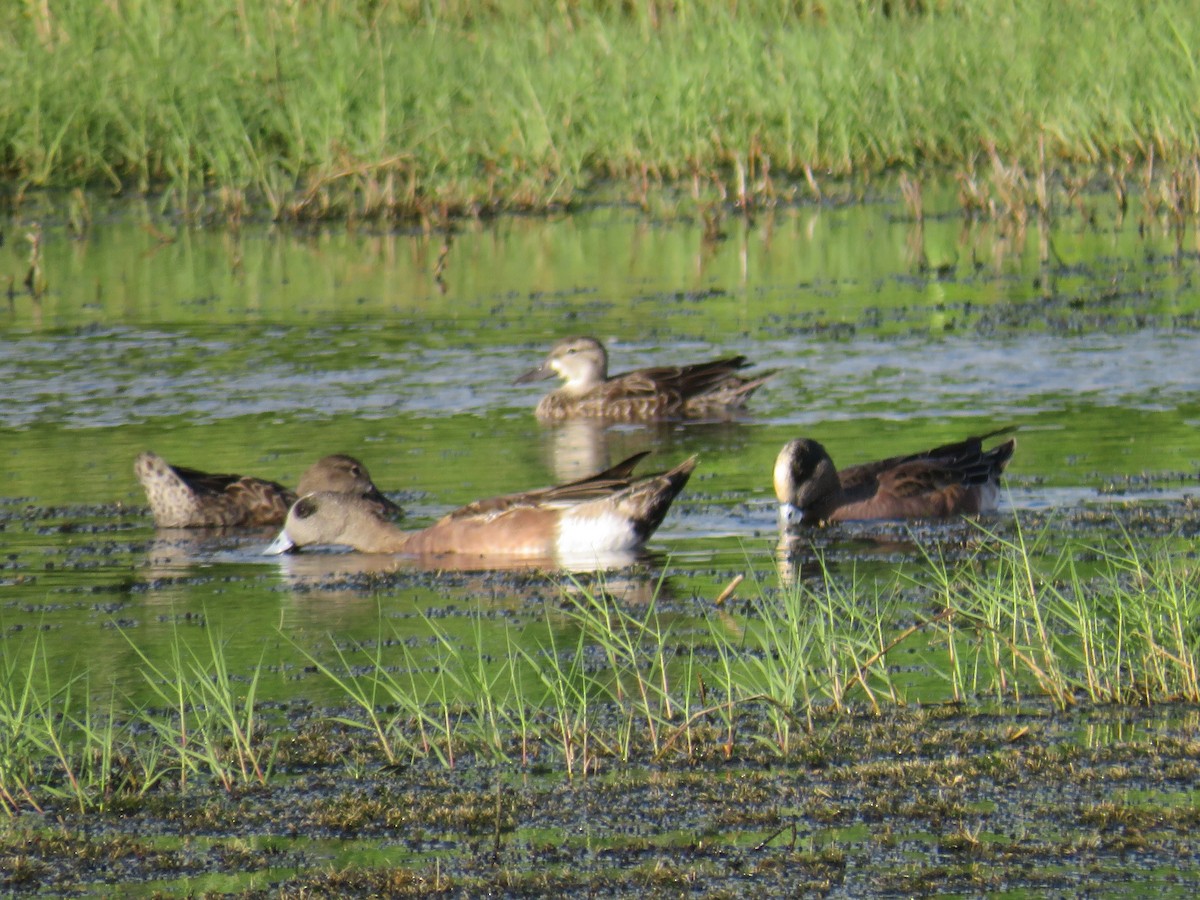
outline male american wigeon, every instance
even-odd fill
[[[251,527],[281,524],[298,496],[316,491],[346,493],[361,497],[385,515],[393,515],[401,511],[376,488],[365,466],[353,457],[339,454],[324,457],[303,473],[296,493],[274,481],[234,474],[213,474],[182,466],[172,466],[155,453],[145,451],[135,459],[134,471],[147,496],[156,526],[162,528]]]
[[[743,355],[691,365],[645,368],[609,377],[607,350],[593,337],[579,336],[559,340],[541,365],[516,379],[518,384],[558,377],[565,381],[562,386],[543,397],[535,410],[539,419],[551,421],[587,417],[629,421],[717,415],[742,407],[750,395],[775,372],[769,371],[750,378],[735,374],[750,364]]]
[[[780,521],[783,526],[855,520],[929,518],[976,514],[996,508],[1000,477],[1014,451],[1016,440],[1011,438],[984,452],[983,442],[1015,430],[1007,428],[914,454],[849,467],[838,471],[825,448],[811,438],[789,441],[778,455],[774,470],[775,493],[780,503]]]
[[[478,501],[451,512],[430,527],[417,531],[405,531],[383,519],[371,505],[349,495],[321,492],[304,496],[292,507],[282,532],[264,553],[275,554],[312,544],[337,544],[370,553],[406,554],[411,556],[518,557],[551,560],[628,551],[640,548],[660,525],[671,503],[687,482],[697,462],[693,457],[664,473],[634,479],[631,471],[644,452],[590,478],[559,486]]]

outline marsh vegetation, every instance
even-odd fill
[[[330,707],[263,702],[257,692],[265,661],[236,676],[215,629],[177,627],[165,654],[154,660],[127,633],[145,688],[136,695],[114,685],[98,693],[87,675],[56,676],[40,634],[5,634],[0,699],[0,790],[8,889],[37,884],[85,887],[99,864],[141,879],[212,889],[418,891],[479,889],[576,890],[607,884],[677,886],[690,880],[717,890],[750,876],[783,891],[781,864],[815,890],[853,882],[869,890],[916,889],[939,878],[976,890],[1015,877],[1025,886],[1067,885],[1050,861],[1062,852],[1091,866],[1097,884],[1116,876],[1102,862],[1110,853],[1136,851],[1147,865],[1164,864],[1179,847],[1169,836],[1187,820],[1176,799],[1197,774],[1189,739],[1162,740],[1146,710],[1163,704],[1195,734],[1198,597],[1191,559],[1175,552],[1175,538],[1101,546],[1073,543],[1046,557],[1047,532],[1026,536],[1016,521],[997,531],[973,528],[966,550],[951,562],[929,547],[924,564],[888,583],[833,575],[787,584],[736,580],[717,598],[698,598],[687,620],[650,602],[632,607],[605,593],[605,580],[567,581],[534,620],[519,630],[478,609],[454,635],[429,615],[400,634],[380,611],[377,637],[351,649],[331,633],[332,652],[295,647],[338,699]],[[350,864],[335,871],[304,872],[312,840],[353,835],[353,844],[398,840],[404,858],[440,835],[479,846],[445,865]],[[535,837],[547,816],[569,831],[599,812],[568,811],[572,795],[628,806],[629,822],[605,839],[609,851],[571,864]],[[1061,733],[1115,706],[1128,708],[1129,735],[1115,747],[1067,742]],[[673,826],[694,837],[640,836],[633,823],[662,827],[656,805],[676,791],[709,798]],[[932,831],[943,868],[899,866],[887,850]],[[1086,785],[1103,771],[1104,782],[1145,785],[1148,793],[1096,797]],[[1054,793],[1021,792],[1028,809],[1016,813],[1011,785],[1029,777],[1056,782]],[[844,786],[862,781],[888,785],[864,807],[852,808]],[[713,827],[742,835],[715,858],[700,849]],[[865,881],[846,870],[863,853],[878,858]],[[873,850],[842,832],[872,821]],[[192,850],[152,833],[205,836]],[[619,873],[614,868],[649,853],[660,862]],[[989,784],[1007,794],[1007,807],[984,800]],[[241,875],[221,874],[235,857]]]
[[[0,347],[6,486],[0,490],[0,863],[6,889],[102,892],[115,880],[169,893],[708,892],[1073,890],[1135,881],[1158,894],[1193,894],[1197,714],[1197,299],[1194,17],[1179,5],[885,4],[560,4],[351,3],[169,4],[67,1],[0,11],[0,62],[15,89],[2,97],[6,300]],[[661,463],[699,453],[697,476],[637,567],[600,576],[534,572],[436,572],[324,552],[266,564],[263,534],[155,534],[129,468],[147,447],[175,461],[293,481],[317,454],[354,451],[418,522],[475,498],[579,476],[645,448]],[[1021,426],[1002,513],[973,524],[826,528],[779,547],[768,470],[784,440],[811,433],[848,463],[1012,423]],[[508,386],[564,328],[604,337],[624,368],[739,352],[780,371],[741,421],[660,427],[541,428],[530,413],[537,397]],[[489,212],[571,209],[559,219],[488,217]],[[149,198],[117,205],[85,186]],[[266,228],[253,219],[306,220],[306,228]]]
[[[12,293],[0,366],[12,393],[4,408],[9,485],[0,507],[4,542],[0,789],[7,888],[103,891],[109,878],[146,881],[148,891],[269,893],[512,890],[551,893],[697,885],[714,892],[743,888],[915,892],[940,883],[981,891],[1001,883],[1061,889],[1128,878],[1133,857],[1142,884],[1186,883],[1182,831],[1194,814],[1196,435],[1193,261],[1164,217],[1134,230],[1108,198],[1088,197],[1098,215],[1045,232],[1068,266],[1003,226],[933,218],[920,225],[890,205],[794,211],[739,224],[733,239],[708,245],[699,226],[652,227],[629,211],[462,229],[439,285],[425,235],[177,231],[170,242],[120,220],[72,241],[63,222],[44,231],[45,294]],[[155,533],[130,469],[138,451],[295,481],[316,454],[354,449],[417,523],[473,498],[569,478],[650,446],[663,461],[699,453],[702,466],[637,567],[601,575],[415,571],[393,561],[317,552],[270,564],[259,554],[272,535]],[[846,463],[1011,422],[1021,424],[1002,513],[976,523],[824,528],[780,547],[769,470],[784,440],[817,433]],[[531,412],[537,396],[508,383],[544,354],[544,333],[567,317],[582,330],[639,336],[612,344],[626,366],[733,349],[782,369],[742,421],[669,427],[543,428]],[[915,248],[952,266],[925,269]],[[717,349],[702,334],[738,335]],[[19,272],[24,247],[5,258]]]
[[[1142,187],[1144,201],[1195,217],[1200,153],[1194,102],[1200,90],[1193,57],[1200,29],[1187,2],[1078,4],[933,2],[722,3],[362,2],[224,4],[213,0],[184,4],[65,1],[8,5],[0,13],[0,58],[7,89],[0,101],[0,169],[8,181],[7,202],[16,205],[29,187],[96,188],[145,194],[190,220],[396,218],[432,223],[503,210],[547,210],[578,205],[607,183],[617,196],[656,211],[699,215],[734,201],[746,209],[791,200],[847,197],[839,180],[854,177],[858,197],[882,174],[899,171],[917,216],[930,174],[957,179],[959,206],[974,215],[1022,215],[1070,204],[1084,186],[1101,184],[1123,204]],[[84,195],[77,193],[75,218],[84,227],[90,215]]]

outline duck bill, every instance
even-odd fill
[[[280,555],[295,548],[295,544],[288,536],[286,530],[283,530],[263,552],[263,555]]]
[[[543,364],[521,375],[514,380],[513,384],[524,384],[548,379],[555,376],[556,372],[546,364]]]
[[[804,510],[791,503],[782,503],[779,508],[779,524],[780,528],[785,529],[805,524],[805,519]]]
[[[388,498],[381,492],[376,489],[364,494],[365,499],[369,500],[378,505],[383,515],[389,518],[402,518],[405,514],[403,508]]]

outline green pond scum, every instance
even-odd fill
[[[999,714],[948,707],[891,711],[881,716],[822,716],[794,752],[783,757],[745,741],[732,755],[720,749],[721,729],[699,731],[707,750],[686,764],[605,766],[585,778],[565,779],[536,768],[518,771],[470,758],[453,771],[419,762],[360,770],[353,762],[354,738],[322,721],[296,725],[294,741],[317,752],[298,749],[270,784],[228,793],[207,783],[181,796],[172,790],[125,801],[106,814],[12,817],[0,826],[5,889],[100,894],[116,885],[133,893],[276,896],[331,892],[355,895],[485,892],[582,895],[651,890],[721,897],[757,890],[769,895],[1019,892],[1155,891],[1181,897],[1194,890],[1195,846],[1186,835],[1197,825],[1195,707],[1096,709],[1066,715],[1032,703]],[[328,741],[337,745],[338,759],[318,747]]]
[[[161,203],[30,192],[12,198],[0,252],[0,673],[0,879],[10,893],[298,896],[304,894],[770,894],[1196,893],[1197,569],[1200,350],[1194,226],[1160,191],[1174,177],[1156,151],[1152,180],[1142,157],[1126,203],[1103,165],[1086,187],[1048,176],[1053,215],[1040,215],[1036,169],[1008,214],[960,215],[971,180],[871,182],[866,204],[790,203],[744,215],[727,198],[706,222],[611,202],[573,215],[460,220],[452,235],[373,223],[197,228]],[[698,455],[697,472],[635,564],[608,572],[455,571],[333,550],[264,558],[273,531],[155,531],[131,465],[148,448],[174,463],[295,483],[317,456],[353,453],[416,528],[473,499],[575,479],[647,449],[655,469]],[[998,512],[971,521],[852,523],[781,536],[769,473],[780,446],[799,435],[819,439],[843,466],[1011,426],[1018,440]],[[532,415],[541,391],[511,383],[568,332],[600,336],[618,370],[742,354],[776,374],[733,421],[545,428]],[[644,28],[650,41],[671,25],[567,5],[567,13]],[[245,15],[319,15],[313,5],[266,6]],[[895,11],[895,28],[932,27],[916,9]],[[149,7],[118,2],[99,15],[143,16]],[[850,8],[830,10],[818,28],[836,29]],[[50,3],[50,15],[69,22],[79,9]],[[402,8],[379,4],[380,23]]]

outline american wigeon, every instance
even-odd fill
[[[983,442],[1015,430],[1008,427],[922,452],[849,467],[839,472],[824,447],[811,438],[789,441],[778,455],[774,470],[775,493],[780,503],[780,520],[782,525],[878,519],[932,518],[981,513],[995,508],[999,491],[999,478],[1014,451],[1016,440],[1011,438],[984,452]]]
[[[604,346],[593,337],[579,336],[558,341],[540,366],[518,377],[517,384],[547,379],[557,375],[565,382],[562,386],[543,397],[536,409],[537,418],[550,421],[587,417],[629,421],[718,415],[743,406],[749,396],[775,372],[769,371],[750,378],[735,374],[750,364],[743,355],[691,365],[646,368],[612,376],[608,376],[608,358]]]
[[[353,457],[338,454],[324,457],[305,471],[295,492],[274,481],[234,474],[213,474],[182,466],[172,466],[155,453],[145,451],[135,459],[134,471],[147,496],[156,526],[162,528],[251,527],[282,524],[298,496],[315,491],[346,493],[360,496],[383,514],[397,514],[400,508],[378,491],[364,465]]]
[[[371,505],[349,495],[320,492],[303,496],[291,509],[282,532],[264,552],[271,555],[312,544],[345,545],[362,552],[432,556],[532,558],[551,560],[620,552],[640,548],[661,523],[672,501],[686,484],[696,464],[694,456],[665,473],[638,478],[631,477],[634,465],[646,454],[639,454],[597,475],[565,485],[478,501],[453,511],[425,530],[404,531],[382,518]]]

